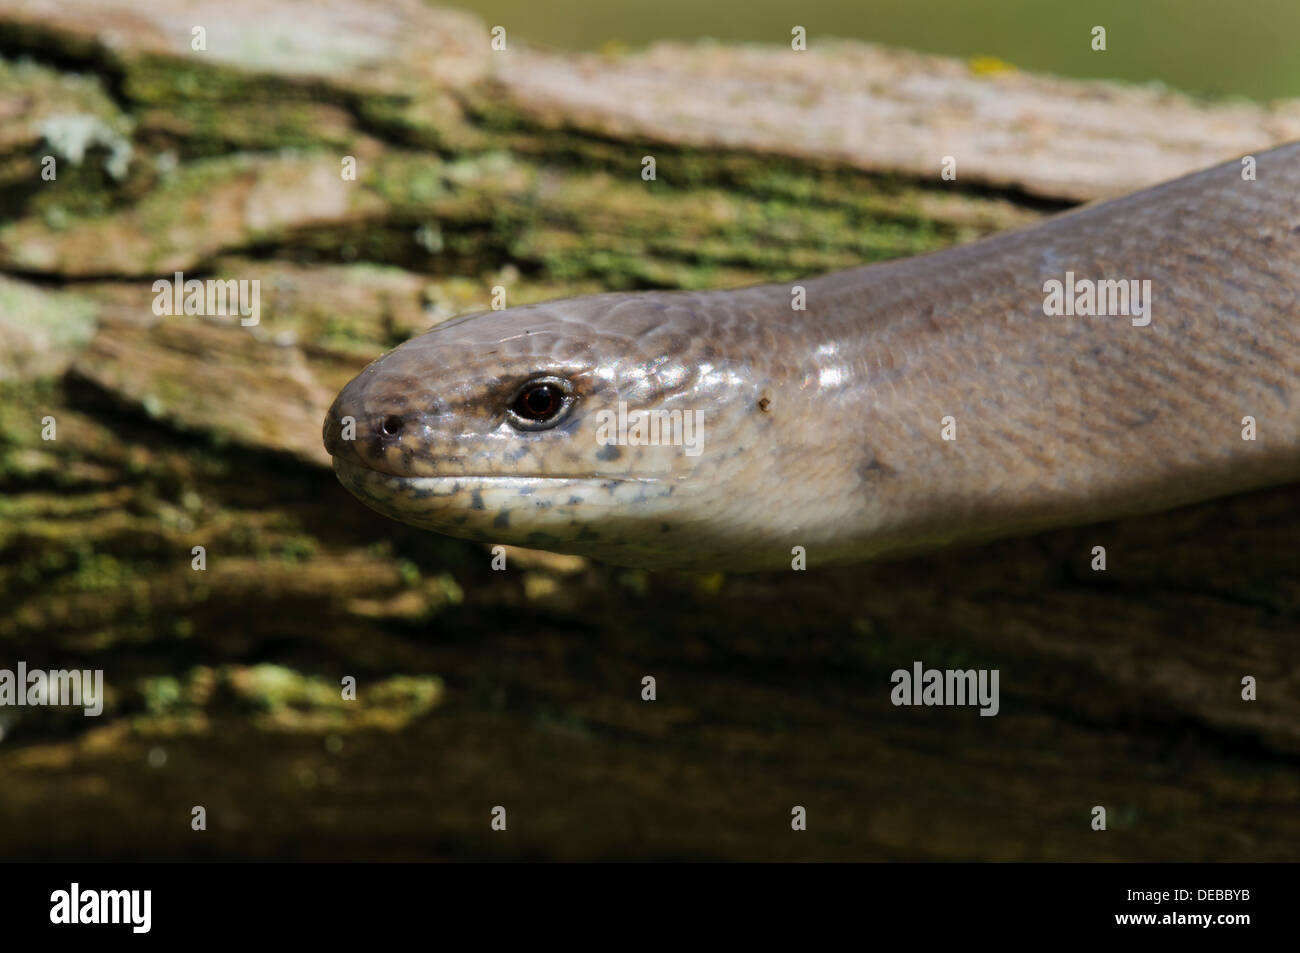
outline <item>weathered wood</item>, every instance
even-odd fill
[[[319,442],[319,423],[336,389],[377,353],[446,316],[485,307],[494,284],[516,303],[607,288],[729,286],[925,251],[1034,220],[1051,207],[1132,187],[1299,134],[1300,107],[1198,103],[1168,92],[1034,77],[857,44],[815,44],[811,52],[671,45],[621,57],[569,57],[519,45],[497,55],[474,18],[407,0],[369,3],[227,4],[243,34],[210,29],[206,54],[190,50],[191,8],[181,0],[21,0],[0,15],[0,460],[0,667],[103,667],[110,695],[99,720],[66,709],[0,708],[0,837],[7,857],[379,857],[1288,860],[1300,849],[1299,488],[1284,488],[1149,517],[854,570],[740,577],[645,574],[519,550],[495,573],[484,549],[379,520],[336,485]],[[890,672],[912,664],[1001,670],[1001,714],[890,705]],[[171,274],[260,280],[262,321],[154,315],[152,281]],[[509,807],[509,837],[488,836],[488,810]],[[936,178],[942,155],[958,156],[958,182]],[[809,809],[808,833],[788,830],[792,805]],[[359,678],[359,701],[338,700],[341,676]],[[208,807],[210,831],[189,830],[192,805]],[[1094,804],[1108,806],[1109,831],[1088,829]],[[659,159],[655,183],[639,178],[647,150]],[[1244,675],[1259,679],[1259,701],[1240,700]],[[58,180],[40,180],[43,155],[57,155]],[[640,701],[643,676],[658,679],[658,702]],[[207,547],[208,571],[191,570],[191,547]],[[1104,574],[1088,567],[1095,544],[1109,553]],[[343,156],[358,158],[357,181],[339,177]],[[57,419],[57,440],[41,440],[43,417]]]

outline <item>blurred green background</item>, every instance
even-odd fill
[[[659,40],[711,37],[728,42],[785,43],[793,24],[804,25],[813,41],[819,36],[852,38],[958,57],[992,56],[1024,69],[1071,77],[1156,81],[1197,94],[1265,99],[1300,95],[1300,61],[1296,41],[1300,33],[1300,4],[1292,0],[1245,0],[1231,4],[1213,0],[998,0],[895,0],[888,2],[824,0],[784,3],[767,0],[657,0],[647,3],[588,0],[460,0],[449,5],[474,11],[491,25],[501,24],[520,37],[566,49],[591,50],[616,42],[636,46]],[[1093,52],[1089,42],[1093,25],[1107,27],[1107,52]]]

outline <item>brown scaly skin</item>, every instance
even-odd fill
[[[324,436],[343,484],[368,505],[398,520],[457,536],[580,554],[622,565],[735,571],[789,567],[793,547],[805,547],[810,566],[909,554],[945,545],[1164,509],[1300,478],[1300,143],[1258,154],[1257,181],[1244,181],[1236,161],[1107,203],[1080,209],[1028,229],[914,259],[855,269],[801,282],[721,292],[605,294],[475,315],[450,321],[384,355],[342,390],[326,419]],[[1128,317],[1046,316],[1044,285],[1070,271],[1080,278],[1151,281],[1151,324],[1137,328]],[[703,411],[703,451],[691,457],[679,446],[601,446],[596,437],[599,410],[614,410],[621,399],[628,408]],[[524,383],[543,374],[571,383],[571,411],[551,429],[521,432],[507,420],[507,408]],[[1242,440],[1243,416],[1256,419],[1258,439]],[[794,286],[806,288],[806,310],[791,309]],[[344,416],[356,418],[355,440],[341,439]],[[956,440],[942,440],[942,418],[954,417]],[[384,421],[400,420],[400,433],[384,434]]]

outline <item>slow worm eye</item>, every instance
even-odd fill
[[[563,396],[557,387],[547,384],[536,384],[525,389],[518,398],[514,406],[515,412],[522,417],[534,421],[546,420],[556,415],[562,405]]]
[[[508,409],[508,419],[518,430],[540,430],[553,426],[563,418],[573,401],[572,389],[568,382],[558,378],[547,377],[532,380],[523,386],[514,397]]]

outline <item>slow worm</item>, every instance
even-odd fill
[[[1300,469],[1300,142],[1257,154],[1253,179],[1239,160],[1122,198],[1072,211],[1029,228],[912,259],[867,266],[803,281],[723,291],[609,293],[469,315],[449,321],[379,357],[340,392],[325,422],[324,439],[342,484],[367,505],[394,519],[458,537],[580,554],[620,565],[733,571],[786,568],[800,552],[811,566],[906,555],[948,545],[1150,512],[1294,480]]]

